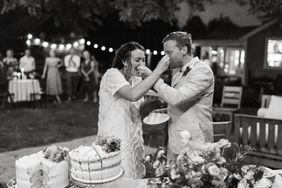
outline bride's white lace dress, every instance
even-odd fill
[[[143,153],[144,147],[143,148],[142,125],[141,120],[139,114],[139,107],[140,101],[134,103],[122,98],[115,94],[120,88],[124,86],[129,84],[134,85],[141,81],[141,78],[136,77],[132,78],[131,84],[127,81],[118,69],[110,68],[104,75],[101,81],[99,93],[100,100],[99,105],[98,135],[103,136],[115,136],[121,139],[121,166],[124,168],[125,172],[124,176],[131,178],[142,178],[145,174],[145,168],[141,161],[143,157]]]

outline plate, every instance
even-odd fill
[[[143,120],[144,123],[148,125],[156,125],[161,124],[167,122],[170,118],[171,117],[167,114],[163,113],[150,113],[149,116],[145,117]]]
[[[124,172],[124,170],[125,169],[121,168],[120,173],[117,175],[113,177],[101,180],[97,180],[89,181],[81,179],[74,177],[71,175],[71,182],[72,180],[74,184],[79,187],[86,187],[90,185],[100,184],[107,183],[114,181],[118,179],[122,176],[123,176]]]

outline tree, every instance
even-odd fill
[[[282,1],[280,0],[233,0],[243,6],[247,4],[251,5],[250,6],[250,10],[249,8],[250,13],[262,13],[265,15],[261,16],[268,19],[274,19],[272,18],[278,19],[281,24],[282,24]]]
[[[40,18],[44,15],[48,14],[53,18],[55,27],[71,27],[72,30],[76,30],[80,32],[86,32],[95,29],[95,25],[101,25],[104,18],[114,11],[118,11],[119,20],[128,23],[133,27],[140,26],[146,22],[154,20],[161,20],[172,24],[176,21],[175,11],[179,9],[179,3],[185,1],[195,10],[203,10],[205,2],[210,2],[213,0],[2,0],[0,6],[2,6],[1,13],[7,13],[21,7],[25,8],[30,15]]]

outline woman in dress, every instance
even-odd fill
[[[58,103],[61,103],[61,100],[59,95],[62,93],[62,87],[60,74],[59,69],[63,64],[61,60],[58,57],[57,58],[54,50],[50,50],[49,55],[50,56],[46,58],[43,72],[42,77],[44,79],[47,73],[46,88],[46,94],[48,95],[55,96]]]
[[[142,81],[141,75],[152,71],[145,66],[145,55],[144,48],[136,42],[130,42],[121,46],[118,50],[113,61],[113,67],[105,72],[101,80],[99,94],[99,106],[98,136],[114,136],[121,139],[121,165],[125,171],[125,177],[134,178],[142,178],[145,174],[145,168],[141,162],[143,155],[143,148],[142,125],[139,113],[139,105],[142,100],[142,98],[154,84],[165,70],[167,69],[168,65],[167,59],[162,59],[154,71]]]
[[[6,56],[3,60],[3,62],[8,69],[12,72],[14,72],[18,71],[19,67],[17,59],[14,57],[14,53],[13,50],[9,49],[6,52]]]
[[[84,100],[82,101],[86,102],[89,101],[89,96],[93,94],[93,102],[97,102],[97,92],[95,89],[96,85],[95,76],[97,70],[96,70],[95,66],[96,62],[91,57],[89,51],[85,50],[82,55],[83,55],[83,60],[81,64],[81,72],[83,77],[82,84],[82,92],[85,96]]]

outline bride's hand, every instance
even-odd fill
[[[142,78],[145,78],[151,74],[152,72],[149,68],[144,65],[140,65],[136,68],[138,73]]]

